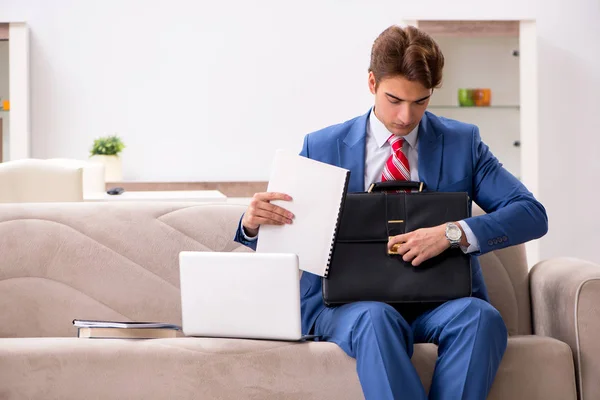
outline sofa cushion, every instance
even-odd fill
[[[577,400],[573,361],[571,349],[564,343],[552,338],[539,336],[527,335],[509,337],[508,346],[487,400],[509,399],[513,400],[550,399]],[[412,360],[427,390],[430,386],[437,356],[437,347],[432,344],[416,344]]]
[[[297,399],[308,400],[312,399],[347,400],[364,398],[355,370],[355,362],[333,343],[297,343],[227,339],[185,338],[146,340],[112,340],[65,338],[24,338],[20,339],[0,339],[0,398],[27,398],[64,399],[100,398],[155,399],[264,399],[268,400]],[[575,385],[571,351],[567,345],[554,339],[534,336],[518,336],[509,339],[509,345],[488,399],[529,399],[564,400],[575,399]],[[426,387],[430,386],[437,353],[436,346],[429,344],[417,344],[413,361]]]

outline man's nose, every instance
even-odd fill
[[[412,112],[410,104],[407,102],[402,102],[399,107],[398,109],[396,118],[403,124],[409,124],[412,120]]]

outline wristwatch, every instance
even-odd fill
[[[462,231],[459,226],[455,223],[450,223],[446,224],[445,235],[450,244],[451,248],[455,248],[459,247],[462,237]]]

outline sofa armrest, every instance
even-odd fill
[[[582,400],[590,398],[600,393],[600,325],[600,265],[575,258],[556,258],[543,261],[534,266],[530,274],[530,286],[532,301],[533,329],[535,334],[553,337],[566,343],[571,347],[575,360],[576,374],[578,389]]]

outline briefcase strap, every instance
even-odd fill
[[[409,190],[417,190],[421,193],[425,186],[423,182],[405,181],[387,181],[381,182],[373,183],[369,188],[367,192],[370,193],[390,191]]]

